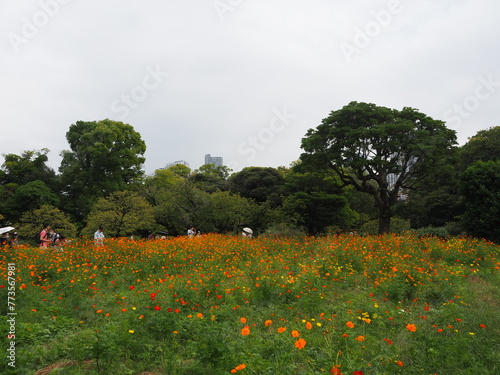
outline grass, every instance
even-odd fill
[[[108,240],[104,247],[95,247],[88,241],[73,242],[62,253],[28,247],[2,251],[0,290],[4,299],[0,309],[3,316],[7,315],[8,263],[14,263],[16,282],[15,369],[8,365],[8,359],[3,356],[2,374],[44,375],[49,374],[193,374],[357,374],[500,374],[500,321],[497,316],[500,305],[500,248],[494,244],[471,238],[443,239],[389,236],[377,237],[337,236],[319,238],[251,239],[218,235],[206,235],[199,238],[182,237],[152,241]],[[0,324],[1,331],[9,333],[9,322],[4,318]],[[9,340],[5,338],[4,349],[9,348]]]

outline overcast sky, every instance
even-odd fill
[[[315,128],[333,110],[337,110],[352,101],[362,101],[397,109],[413,107],[436,119],[444,120],[449,128],[456,130],[460,145],[480,130],[499,125],[500,73],[500,2],[492,0],[389,0],[307,0],[140,0],[39,0],[33,1],[5,0],[0,3],[0,125],[0,154],[20,154],[26,150],[49,149],[49,165],[57,171],[62,150],[70,149],[64,135],[75,121],[95,121],[107,118],[128,123],[141,135],[147,146],[145,169],[148,174],[170,162],[185,159],[193,170],[204,164],[204,155],[223,156],[225,164],[237,171],[246,166],[288,166],[301,155],[300,142],[309,128]]]

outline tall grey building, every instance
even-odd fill
[[[223,165],[223,157],[213,157],[209,154],[206,154],[205,157],[205,164],[213,164],[214,166],[218,166],[222,167]]]

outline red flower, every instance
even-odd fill
[[[364,375],[363,371],[354,371],[352,375]]]
[[[156,296],[156,293],[151,293],[150,296],[151,300],[155,300]]]
[[[330,374],[333,375],[342,375],[342,373],[340,369],[337,364],[337,366],[334,367],[330,369]]]
[[[160,311],[161,309],[162,308],[158,305],[157,305],[153,308],[157,311]]]
[[[134,290],[136,288],[134,286],[130,286],[129,288],[130,290]]]

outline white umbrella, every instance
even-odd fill
[[[0,235],[15,229],[14,227],[10,226],[6,227],[0,228]]]
[[[250,228],[246,227],[242,229],[244,230],[243,231],[249,234],[253,234],[253,230]]]

